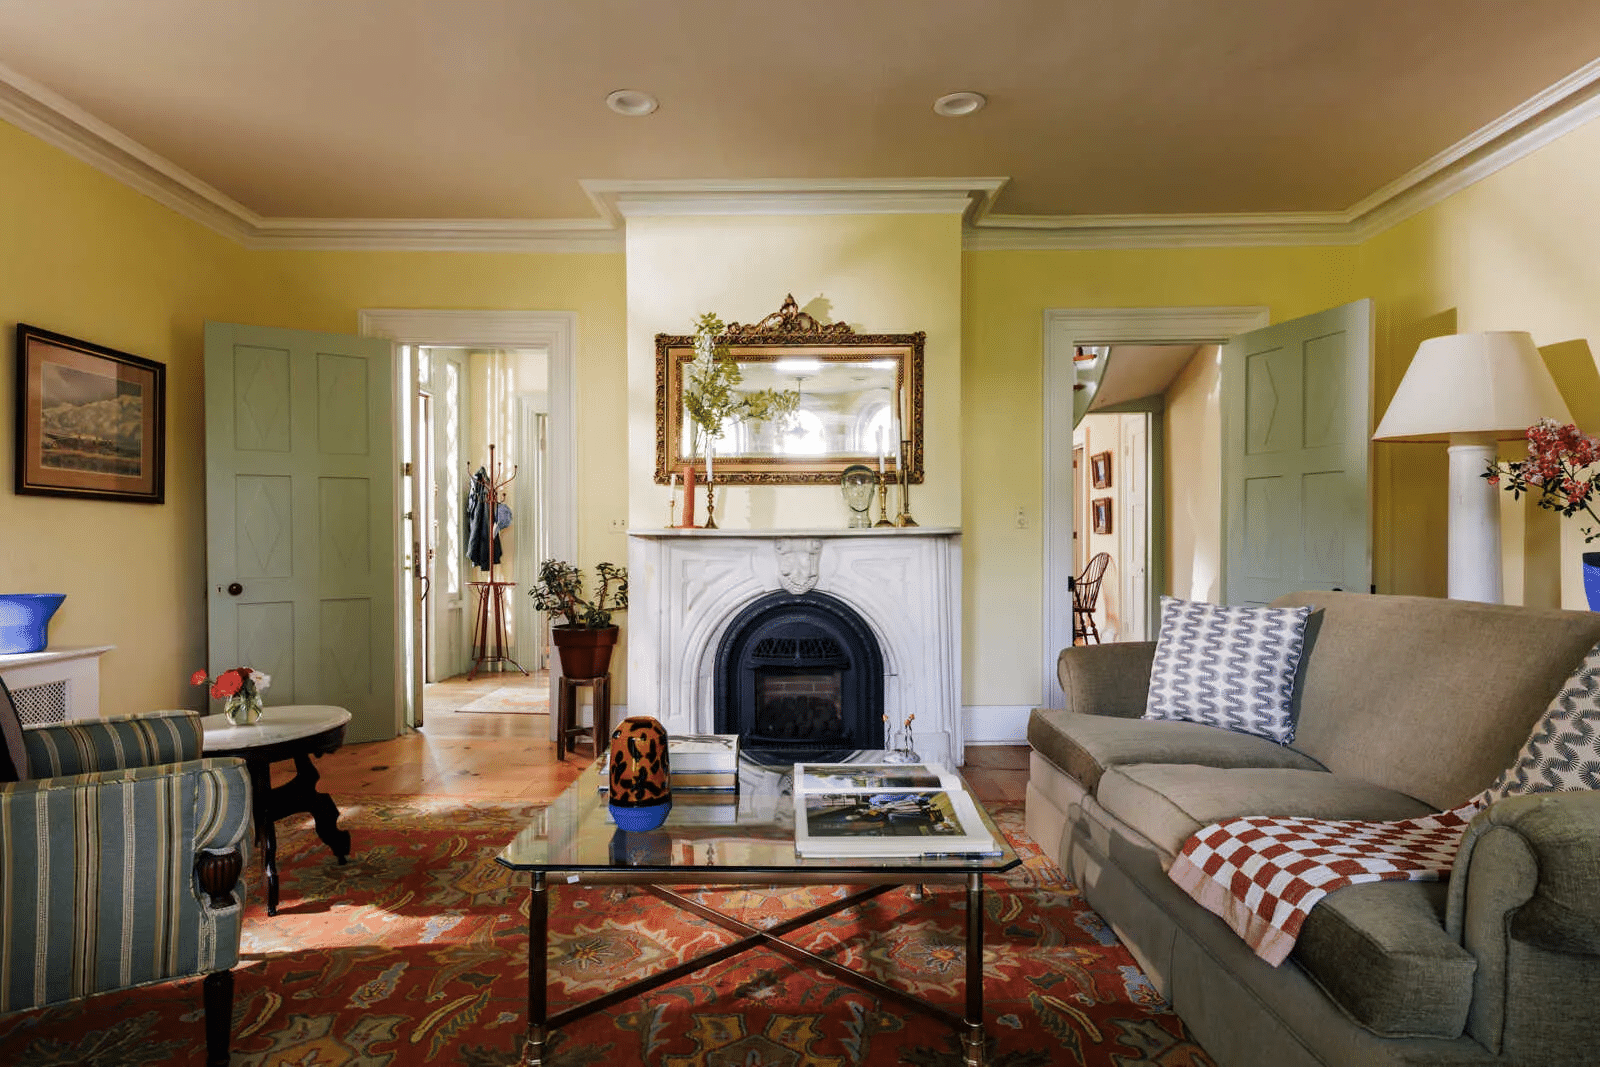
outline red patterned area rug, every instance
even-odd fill
[[[379,797],[345,805],[342,823],[354,834],[355,854],[340,868],[306,823],[279,826],[283,897],[277,917],[266,917],[254,863],[242,961],[236,973],[233,1067],[443,1064],[488,1067],[517,1063],[526,1017],[527,879],[500,868],[493,858],[538,809],[418,797]],[[554,1067],[643,1064],[665,1067],[956,1067],[962,1062],[956,1035],[936,1020],[795,965],[759,948],[554,1033],[548,1059]],[[997,1066],[1212,1067],[1109,930],[1021,830],[1021,809],[1000,808],[995,817],[1026,861],[1022,868],[986,882],[985,991],[990,1064]],[[0,1064],[124,1067],[204,1063],[198,979],[102,995],[55,1008],[0,1017]],[[554,890],[550,922],[551,1007],[557,1010],[731,939],[731,934],[635,889],[562,885]],[[963,1002],[965,893],[956,887],[931,887],[930,899],[918,903],[900,889],[794,933],[790,939],[960,1012]],[[839,888],[697,890],[704,902],[759,927],[842,894]]]

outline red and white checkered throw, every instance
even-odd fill
[[[1354,884],[1388,880],[1437,881],[1448,876],[1465,828],[1479,807],[1469,804],[1448,812],[1396,822],[1332,821],[1293,817],[1249,816],[1209,825],[1188,839],[1169,872],[1171,879],[1203,906],[1226,921],[1260,957],[1275,966],[1289,956],[1310,908],[1330,891]]]

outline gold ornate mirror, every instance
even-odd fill
[[[754,325],[729,324],[717,338],[741,371],[738,391],[787,390],[799,393],[798,410],[782,422],[725,422],[713,453],[714,481],[723,484],[837,484],[845,468],[859,462],[894,478],[903,459],[911,483],[923,481],[923,354],[925,334],[857,334],[845,323],[823,324],[800,309],[790,295],[779,310]],[[663,485],[685,464],[693,463],[698,477],[705,477],[705,456],[691,454],[691,426],[683,405],[684,367],[695,355],[693,335],[656,335],[656,482]],[[895,427],[910,446],[895,447]]]

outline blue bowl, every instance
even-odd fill
[[[664,822],[672,806],[671,799],[661,803],[647,806],[629,807],[610,805],[610,812],[616,824],[620,829],[632,832],[648,831],[660,827]]]
[[[47,645],[47,626],[50,619],[65,599],[65,594],[0,594],[0,654],[16,654],[43,651]]]

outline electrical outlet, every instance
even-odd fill
[[[1015,521],[1017,529],[1024,529],[1028,528],[1028,521],[1026,512],[1024,507],[1018,506],[1015,513]]]
[[[627,520],[622,518],[614,518],[609,521],[609,531],[616,533],[624,533],[627,529]]]

